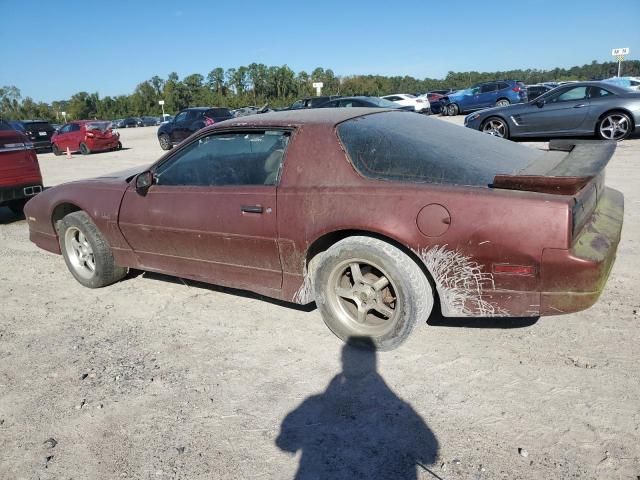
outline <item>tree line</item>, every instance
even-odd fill
[[[166,79],[156,76],[137,85],[132,94],[100,97],[99,93],[78,92],[69,99],[48,103],[34,100],[30,97],[22,97],[19,89],[14,86],[0,87],[0,118],[8,120],[16,119],[39,118],[58,122],[62,121],[61,112],[66,112],[67,119],[113,119],[131,116],[160,115],[161,109],[158,100],[165,100],[165,112],[173,114],[188,106],[220,106],[235,108],[248,105],[280,107],[289,105],[299,98],[314,95],[313,82],[324,82],[323,95],[369,95],[380,96],[395,93],[415,93],[447,88],[455,89],[464,88],[479,82],[501,79],[515,79],[530,84],[547,81],[582,80],[603,79],[617,74],[617,62],[598,62],[594,60],[589,64],[568,68],[514,70],[493,72],[449,72],[444,79],[423,78],[419,79],[409,76],[358,75],[336,76],[332,70],[319,67],[309,73],[305,71],[295,72],[287,66],[270,66],[254,63],[236,68],[214,68],[205,76],[196,72],[181,79],[176,72],[170,73]],[[640,76],[640,59],[623,62],[623,76]]]

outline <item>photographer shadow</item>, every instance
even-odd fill
[[[440,478],[425,466],[434,463],[438,453],[438,441],[424,421],[409,404],[398,397],[389,387],[377,371],[376,364],[376,354],[370,339],[361,336],[346,344],[342,351],[342,371],[333,378],[324,392],[307,398],[283,420],[276,444],[281,450],[292,453],[301,451],[300,463],[295,478],[299,480],[324,479],[369,479],[373,478],[402,480],[417,479],[417,468],[422,468],[436,478]]]

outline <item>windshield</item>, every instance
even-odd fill
[[[107,131],[111,126],[111,122],[105,121],[101,121],[103,122],[94,122],[86,124],[86,130],[97,130],[103,132]]]
[[[365,177],[409,182],[482,186],[490,185],[497,174],[513,174],[522,170],[540,156],[542,152],[455,125],[419,115],[396,112],[385,112],[351,119],[338,125],[338,134],[355,168]]]

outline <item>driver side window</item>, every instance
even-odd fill
[[[587,87],[583,86],[568,89],[563,92],[558,94],[552,98],[548,100],[548,103],[554,103],[572,101],[582,100],[587,98]]]
[[[277,185],[285,152],[289,139],[289,131],[253,131],[249,132],[216,133],[200,138],[184,148],[165,163],[161,164],[155,172],[156,185],[181,186],[267,185]]]

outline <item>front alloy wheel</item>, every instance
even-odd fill
[[[621,140],[627,137],[631,131],[631,121],[627,115],[622,113],[613,113],[608,115],[600,122],[598,131],[601,138],[608,140]]]
[[[65,243],[66,255],[74,271],[80,276],[88,280],[93,276],[96,268],[94,253],[92,247],[83,233],[78,227],[69,227],[65,233]]]
[[[491,118],[484,123],[482,129],[484,133],[501,138],[507,138],[508,134],[508,128],[506,124],[503,120],[496,118]]]

